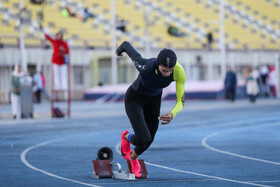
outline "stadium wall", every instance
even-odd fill
[[[111,84],[111,53],[110,49],[97,49],[93,50],[81,49],[71,49],[71,83],[72,99],[84,99],[84,90],[90,88],[97,86],[98,84],[107,86]],[[225,75],[221,75],[220,60],[220,51],[188,50],[176,50],[178,60],[184,68],[187,76],[187,82],[202,81],[210,81],[209,82],[217,80],[222,81]],[[244,74],[246,71],[247,66],[275,65],[277,71],[279,80],[279,51],[228,51],[226,55],[226,61],[227,65],[231,65],[236,72],[239,80],[244,80]],[[41,70],[44,72],[46,79],[46,89],[50,94],[51,82],[51,63],[52,49],[47,49],[27,48],[28,75],[32,76],[36,70]],[[11,74],[14,64],[20,62],[20,52],[18,48],[2,48],[0,51],[0,90],[4,91],[6,96],[5,100],[9,102],[10,80]],[[137,75],[137,73],[130,60],[126,55],[123,57],[118,59],[118,84],[131,83]],[[146,56],[143,49],[138,49],[144,58],[156,57],[160,49],[154,49],[149,52],[150,56]],[[278,82],[278,91],[279,89],[279,81]]]

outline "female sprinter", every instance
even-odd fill
[[[137,158],[140,155],[150,146],[154,139],[158,126],[159,120],[162,120],[161,124],[167,124],[181,111],[184,106],[185,96],[184,98],[185,73],[181,65],[177,61],[176,54],[170,49],[162,49],[156,58],[145,59],[132,47],[130,43],[125,41],[118,47],[115,52],[117,56],[121,56],[124,51],[132,60],[139,73],[138,77],[128,89],[125,95],[125,106],[126,112],[135,134],[130,133],[126,130],[121,134],[121,146],[120,150],[122,155],[125,159],[130,159],[132,166],[132,170],[136,178],[141,178],[142,173],[140,165]],[[177,102],[174,108],[168,113],[160,116],[160,112],[162,89],[168,86],[172,81],[176,81],[176,90]],[[130,143],[135,146],[134,150],[130,150]]]

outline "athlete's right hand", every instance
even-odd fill
[[[173,117],[172,113],[169,113],[165,114],[161,116],[160,115],[158,119],[163,121],[160,123],[163,125],[169,124],[167,123],[171,123],[170,122],[173,118]]]

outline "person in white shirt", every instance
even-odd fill
[[[21,79],[24,75],[23,71],[22,73],[22,68],[20,64],[16,64],[14,68],[14,70],[12,74],[11,81],[11,96],[12,110],[12,114],[14,119],[18,118],[18,120],[21,116],[21,110],[20,93],[20,77]]]
[[[34,91],[36,95],[36,99],[37,103],[40,103],[41,101],[41,92],[43,88],[42,78],[40,72],[38,71],[34,74],[33,79],[34,84],[33,91]]]

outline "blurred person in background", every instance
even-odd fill
[[[231,67],[228,67],[224,83],[225,91],[225,97],[233,102],[235,101],[235,93],[237,85],[237,80],[235,72],[233,72]]]
[[[133,47],[129,42],[123,42],[116,50],[116,55],[121,57],[124,52],[130,57],[139,73],[138,77],[128,89],[125,95],[125,106],[126,112],[132,126],[134,133],[130,133],[126,130],[121,133],[121,142],[120,151],[124,159],[130,159],[132,170],[136,178],[141,177],[142,173],[137,157],[147,150],[153,141],[158,128],[159,120],[163,121],[160,123],[164,125],[170,123],[173,118],[181,111],[184,106],[185,98],[184,87],[186,78],[184,70],[177,60],[176,54],[170,49],[162,49],[156,58],[144,59]],[[173,109],[169,112],[160,116],[160,112],[162,89],[170,85],[172,81],[176,81],[176,90],[177,102]],[[132,151],[130,148],[130,144],[136,145]]]
[[[86,22],[89,18],[93,18],[96,16],[92,13],[91,12],[88,8],[84,8],[83,13],[83,21]]]
[[[54,78],[54,89],[57,90],[66,90],[68,87],[68,73],[69,53],[69,48],[67,42],[66,43],[63,39],[63,33],[59,32],[55,35],[57,36],[54,39],[52,38],[47,34],[45,34],[45,38],[51,42],[53,47],[53,53],[52,58]]]
[[[167,30],[169,35],[171,36],[180,37],[184,37],[185,35],[185,33],[181,32],[180,32],[178,28],[172,25],[169,25]]]
[[[253,71],[253,72],[257,77],[257,82],[258,88],[259,92],[258,90],[258,95],[260,95],[261,85],[262,80],[261,79],[261,75],[259,69],[259,67],[258,66],[254,66]]]
[[[0,49],[5,47],[4,46],[4,45],[1,40],[1,36],[0,39]]]
[[[48,101],[50,101],[50,97],[47,92],[45,88],[46,87],[45,78],[45,77],[42,71],[41,72],[42,85],[43,87],[42,88],[42,92]]]
[[[66,7],[64,7],[63,9],[62,7],[61,14],[63,17],[68,18],[69,17],[69,13]]]
[[[40,103],[41,101],[41,92],[43,88],[42,78],[40,72],[38,71],[34,74],[33,79],[34,86],[33,88],[33,92],[35,92],[36,100],[37,103]]]
[[[122,31],[122,32],[126,32],[126,30],[127,22],[123,19],[119,18],[121,17],[116,16],[116,22],[115,20],[116,25],[116,29]]]
[[[276,73],[275,68],[274,66],[270,66],[269,69],[270,70],[268,76],[268,84],[269,86],[273,97],[276,98],[277,96],[276,87],[278,80],[277,82],[277,77]]]
[[[44,0],[30,0],[31,3],[37,5],[42,5],[40,4],[44,3]]]
[[[20,93],[20,77],[21,79],[24,75],[23,71],[22,73],[22,68],[20,64],[16,64],[14,67],[14,71],[12,72],[11,83],[11,96],[12,110],[12,114],[14,119],[18,118],[18,120],[21,116],[21,110]]]
[[[76,17],[76,13],[73,12],[69,7],[65,7],[65,8],[67,11],[69,16],[72,17]]]
[[[212,49],[212,45],[213,41],[214,41],[212,32],[208,32],[206,36],[207,41],[206,48],[207,50],[211,50]]]
[[[261,79],[261,92],[263,96],[268,97],[270,92],[270,89],[268,83],[268,76],[269,70],[267,66],[265,65],[261,67],[260,75]]]
[[[259,75],[257,71],[256,71],[250,66],[249,66],[245,75],[246,81],[246,92],[249,98],[249,100],[252,104],[253,103],[256,101],[257,96],[259,92],[258,81],[257,83]]]
[[[42,9],[43,8],[38,8],[36,12],[37,20],[39,27],[42,28],[42,26],[43,28],[42,23],[44,19],[44,15]]]

